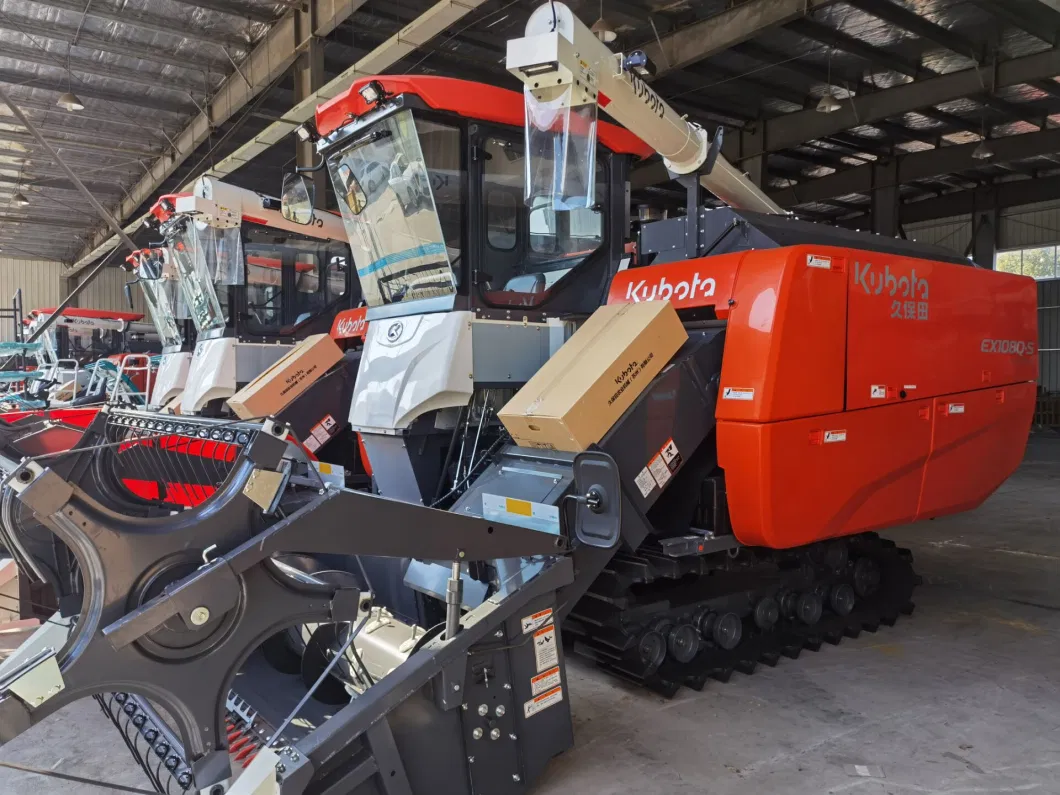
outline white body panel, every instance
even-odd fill
[[[197,342],[181,401],[181,414],[193,414],[199,412],[210,400],[229,397],[236,392],[236,339],[223,337]]]
[[[350,415],[351,426],[360,432],[393,433],[406,428],[418,417],[433,410],[467,405],[473,393],[472,313],[464,311],[403,317],[370,323],[361,359]]]
[[[251,381],[291,350],[292,344],[243,343],[227,336],[214,339],[201,340],[197,343],[181,401],[181,414],[197,414],[212,400],[229,398],[242,386]]]
[[[163,354],[159,365],[150,399],[150,408],[160,408],[169,402],[183,391],[189,374],[192,357],[191,351],[178,351],[178,352]]]

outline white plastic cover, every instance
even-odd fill
[[[595,102],[572,107],[572,88],[568,86],[551,99],[543,100],[536,98],[528,87],[524,87],[526,166],[524,198],[528,207],[550,206],[556,210],[569,210],[590,207],[595,203],[595,181],[597,106]]]

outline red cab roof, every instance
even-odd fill
[[[68,307],[62,311],[62,316],[96,319],[124,320],[130,322],[141,321],[145,315],[133,313]],[[32,310],[31,314],[38,315],[52,315],[55,311],[55,307]]]
[[[490,85],[453,78],[434,76],[389,76],[363,77],[355,81],[347,91],[318,106],[316,113],[316,128],[321,135],[327,135],[370,109],[358,91],[373,79],[381,83],[387,93],[393,95],[414,94],[431,108],[457,113],[464,117],[519,127],[523,126],[525,117],[523,96],[516,92]],[[612,151],[644,158],[655,152],[633,134],[621,127],[607,122],[599,122],[598,135],[601,142]]]

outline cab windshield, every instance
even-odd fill
[[[217,229],[189,218],[173,238],[170,249],[179,277],[180,286],[188,312],[199,334],[224,328],[226,324],[225,314],[218,296],[216,284],[233,284],[242,282],[243,272],[242,245],[239,228]]]
[[[178,280],[175,265],[166,262],[159,278],[145,278],[141,276],[140,281],[148,311],[164,347],[182,345],[182,337],[177,322],[175,308],[177,301]]]
[[[456,292],[457,278],[454,268],[460,258],[461,212],[460,130],[423,119],[416,120],[408,109],[377,122],[371,129],[356,135],[327,159],[365,300],[371,306],[446,296]]]

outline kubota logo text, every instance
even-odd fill
[[[681,280],[671,285],[664,276],[658,282],[649,284],[648,280],[643,279],[636,283],[630,283],[627,287],[626,300],[633,302],[676,299],[681,300],[698,297],[707,298],[711,297],[715,294],[716,282],[712,277],[701,278],[699,273],[694,273],[691,280]]]
[[[929,320],[929,284],[927,278],[917,276],[916,269],[911,269],[908,273],[892,272],[889,265],[885,265],[881,272],[870,263],[854,263],[854,284],[861,287],[866,295],[879,295],[884,294],[891,298],[890,319]]]

